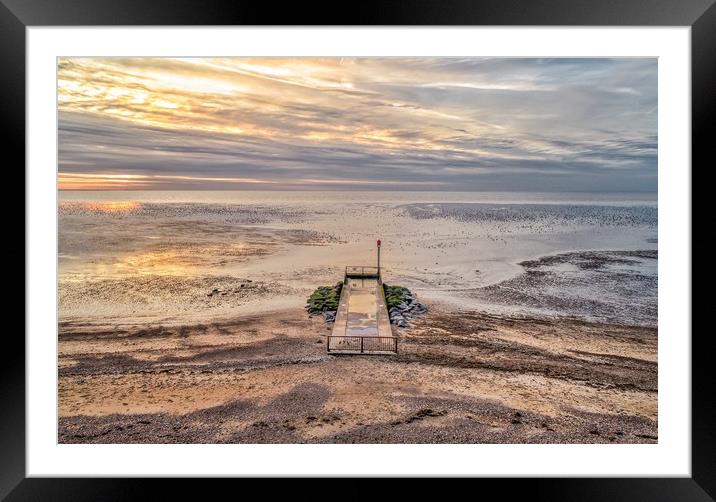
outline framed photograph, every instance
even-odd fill
[[[242,2],[178,2],[172,3],[1,0],[3,129],[8,145],[25,165],[25,340],[13,339],[3,371],[0,499],[125,499],[143,492],[146,477],[453,477],[530,479],[493,481],[507,494],[558,500],[592,499],[714,500],[716,462],[705,334],[691,331],[691,164],[706,161],[706,124],[715,104],[716,12],[713,1],[591,2],[367,2],[347,19],[310,4],[280,9]]]

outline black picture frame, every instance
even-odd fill
[[[0,132],[7,154],[23,163],[25,158],[25,82],[26,28],[34,26],[187,25],[418,25],[683,26],[691,27],[692,113],[692,163],[707,167],[706,156],[713,141],[707,131],[716,102],[716,0],[412,0],[366,0],[352,4],[288,2],[279,6],[266,2],[202,0],[0,0]],[[710,377],[711,356],[707,331],[677,334],[692,337],[692,478],[538,479],[480,480],[484,495],[497,488],[502,497],[523,496],[535,500],[661,500],[706,501],[716,499],[716,437],[715,396]],[[21,340],[10,341],[0,372],[0,500],[121,500],[147,497],[160,489],[165,499],[170,490],[185,490],[186,482],[175,480],[152,481],[144,479],[41,479],[25,477],[25,347]],[[372,493],[358,479],[343,483],[344,499]],[[430,494],[421,483],[412,483],[425,495]]]

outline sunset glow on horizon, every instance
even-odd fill
[[[656,191],[657,59],[351,58],[60,58],[58,72],[59,142],[58,188],[62,190],[237,189],[542,190]]]

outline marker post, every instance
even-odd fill
[[[381,245],[381,241],[379,238],[377,241],[377,263],[378,273],[380,276],[380,255]]]

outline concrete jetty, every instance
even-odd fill
[[[327,353],[344,353],[397,354],[397,338],[393,335],[387,308],[380,271],[380,267],[358,266],[346,266],[340,300],[332,332],[327,338]]]

